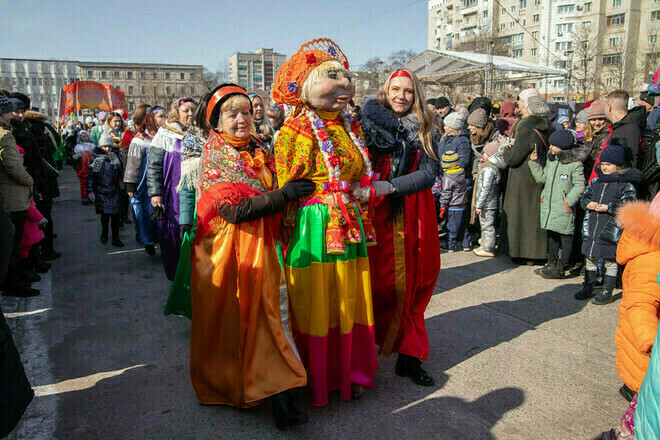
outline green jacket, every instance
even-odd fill
[[[575,228],[575,218],[574,207],[580,200],[585,188],[582,160],[586,158],[587,152],[584,147],[563,151],[555,156],[548,151],[548,159],[544,168],[536,161],[528,161],[529,167],[536,182],[545,185],[541,194],[540,213],[540,225],[542,229],[556,232],[565,235],[573,235]]]
[[[10,212],[24,211],[28,209],[30,205],[30,200],[34,183],[32,178],[23,167],[23,161],[16,146],[16,142],[10,131],[10,126],[3,121],[0,121],[0,191],[4,200],[4,203]]]

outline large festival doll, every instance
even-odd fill
[[[365,188],[370,187],[371,167],[359,123],[344,111],[356,91],[350,79],[346,57],[335,43],[327,39],[317,39],[304,44],[279,70],[273,92],[274,101],[295,107],[282,128],[274,146],[277,162],[277,174],[280,185],[301,178],[311,179],[316,185],[314,194],[288,206],[284,221],[286,226],[292,226],[285,262],[285,270],[291,308],[294,336],[304,364],[307,368],[313,404],[319,406],[327,404],[329,391],[340,390],[341,399],[357,398],[365,388],[373,389],[376,361],[367,242],[373,243],[375,238],[364,208],[355,202],[350,190],[351,185],[362,180]]]
[[[250,135],[252,119],[249,99],[245,90],[233,84],[222,84],[211,93],[207,106],[207,117],[212,130],[201,154],[197,195],[197,227],[191,254],[191,288],[192,310],[190,360],[191,379],[200,404],[222,404],[245,408],[257,405],[265,398],[272,397],[272,408],[276,425],[281,428],[306,423],[307,417],[295,409],[286,390],[306,385],[306,374],[290,333],[286,289],[280,289],[281,268],[276,249],[281,227],[281,214],[287,203],[312,192],[314,188],[313,182],[302,180],[290,182],[277,189],[275,161],[267,146]]]
[[[386,82],[375,99],[367,99],[362,107],[362,125],[374,168],[382,180],[372,183],[378,197],[385,196],[377,206],[372,220],[378,239],[377,245],[369,249],[376,335],[380,355],[386,356],[399,352],[396,367],[396,375],[410,377],[417,385],[432,386],[435,380],[421,367],[421,360],[428,358],[429,342],[424,321],[424,312],[433,293],[440,267],[440,255],[435,206],[431,188],[438,173],[438,164],[433,143],[436,131],[433,116],[427,108],[419,82],[413,72],[403,69],[394,72]]]

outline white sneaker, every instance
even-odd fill
[[[478,248],[473,250],[474,254],[481,257],[494,257],[495,255],[495,253],[486,251],[481,247]]]

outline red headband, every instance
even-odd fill
[[[209,101],[207,108],[207,120],[210,121],[211,115],[214,109],[218,102],[228,95],[233,94],[240,94],[244,95],[249,99],[247,92],[242,88],[238,86],[226,86],[217,90],[213,95]]]
[[[396,77],[400,76],[404,76],[409,78],[412,79],[411,75],[406,71],[404,70],[397,70],[391,75],[390,80]]]

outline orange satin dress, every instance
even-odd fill
[[[306,385],[306,373],[290,333],[287,288],[280,288],[281,269],[275,246],[280,225],[280,216],[274,215],[238,224],[230,224],[219,215],[218,208],[223,204],[239,203],[243,199],[274,189],[273,174],[266,165],[271,156],[265,148],[256,150],[254,158],[238,153],[234,147],[214,131],[204,149],[201,164],[202,181],[199,187],[197,230],[192,252],[191,294],[192,310],[190,360],[191,380],[200,404],[225,404],[237,407],[253,407],[265,398],[289,389]]]

